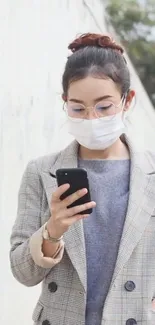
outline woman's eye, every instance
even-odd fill
[[[72,111],[76,112],[80,112],[84,110],[83,108],[72,108]]]
[[[109,109],[112,105],[113,104],[108,104],[110,105],[102,106],[97,107],[97,110],[104,110]]]

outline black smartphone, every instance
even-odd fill
[[[60,199],[62,200],[66,198],[68,196],[83,188],[87,188],[88,191],[87,194],[77,200],[69,206],[68,207],[68,208],[78,206],[76,205],[81,205],[91,201],[89,186],[88,175],[87,177],[87,172],[85,169],[79,168],[67,168],[63,169],[58,169],[56,172],[56,176],[58,187],[67,183],[70,184],[70,188],[62,195]],[[92,208],[81,212],[80,214],[88,214],[92,213]]]

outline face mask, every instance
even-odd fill
[[[76,139],[79,144],[89,149],[94,150],[103,150],[109,147],[118,140],[120,136],[124,133],[125,129],[125,126],[122,119],[122,110],[118,113],[113,116],[101,117],[103,118],[95,119],[84,119],[69,118],[68,121],[68,130],[71,135]]]

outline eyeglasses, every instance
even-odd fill
[[[110,101],[104,100],[102,101],[97,103],[95,106],[91,107],[87,107],[84,105],[79,103],[69,102],[65,102],[64,105],[64,109],[67,114],[69,118],[75,118],[76,120],[77,123],[79,118],[79,122],[81,122],[81,119],[86,119],[87,115],[92,108],[95,117],[99,119],[103,117],[109,117],[114,118],[117,112],[117,110],[120,106],[122,104],[123,106],[123,99],[124,99],[123,97],[118,105],[116,105]]]

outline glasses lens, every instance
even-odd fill
[[[78,123],[78,118],[80,123],[81,119],[86,119],[88,113],[86,107],[83,105],[78,103],[74,103],[68,102],[70,103],[65,103],[64,108],[68,116],[68,117],[75,118]],[[94,111],[96,118],[109,117],[113,118],[113,117],[116,113],[116,106],[112,103],[108,101],[102,101],[98,103],[97,103],[94,108]],[[92,108],[89,108],[89,110],[92,110]]]
[[[112,103],[108,101],[102,101],[98,103],[95,106],[95,113],[98,118],[105,117],[111,117],[109,116],[113,117],[116,113],[116,106]]]
[[[86,115],[86,111],[85,107],[81,104],[75,103],[67,103],[65,109],[66,110],[69,117],[79,119],[84,119]]]

